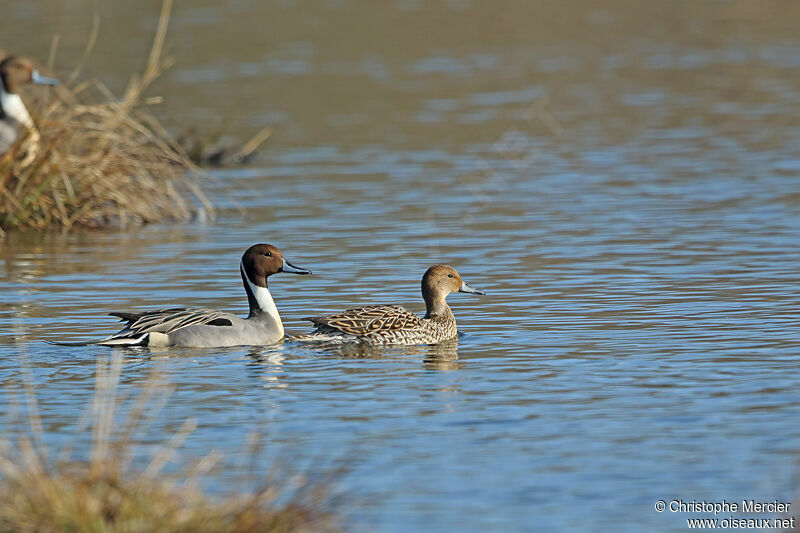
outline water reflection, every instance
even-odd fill
[[[289,385],[281,380],[281,378],[285,371],[283,367],[283,363],[286,358],[282,344],[277,346],[261,347],[251,347],[247,348],[247,356],[251,361],[250,366],[257,371],[258,376],[263,382],[263,388],[285,388]]]
[[[443,371],[458,370],[461,366],[458,360],[458,340],[455,339],[450,342],[429,346],[423,360],[426,369]]]
[[[385,346],[350,343],[344,344],[320,344],[303,345],[298,349],[305,353],[316,354],[322,356],[347,359],[393,359],[399,357],[407,358],[408,361],[421,360],[425,368],[433,370],[456,370],[460,368],[458,361],[458,338],[435,345]]]

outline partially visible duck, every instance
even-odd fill
[[[23,129],[31,130],[32,135],[38,136],[29,113],[18,93],[19,88],[29,83],[47,85],[58,85],[58,80],[42,76],[29,60],[15,55],[8,55],[0,63],[0,155],[8,151],[18,138]]]
[[[391,305],[373,305],[350,309],[335,315],[306,318],[316,325],[316,330],[310,334],[291,337],[292,341],[336,344],[357,343],[375,345],[398,344],[404,345],[437,344],[457,336],[456,320],[445,299],[452,292],[461,292],[482,295],[486,293],[468,285],[454,268],[442,264],[432,266],[425,272],[421,283],[422,293],[426,306],[426,314],[422,318],[402,307]]]
[[[284,330],[280,316],[270,293],[267,282],[269,276],[282,272],[301,274],[312,274],[309,270],[296,267],[287,261],[279,249],[269,244],[257,244],[252,246],[243,254],[240,265],[240,272],[249,303],[249,315],[245,319],[229,313],[205,308],[173,308],[141,312],[114,312],[109,315],[120,317],[126,324],[122,330],[101,340],[89,343],[54,343],[58,344],[77,345],[94,344],[108,346],[173,346],[196,347],[222,347],[244,345],[262,345],[275,344],[284,338]]]

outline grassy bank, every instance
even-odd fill
[[[98,81],[73,84],[67,79],[64,85],[44,91],[32,91],[24,95],[39,135],[31,134],[17,142],[8,153],[0,155],[0,235],[12,228],[40,230],[58,228],[117,226],[189,218],[198,207],[210,212],[211,205],[191,179],[193,164],[182,148],[171,138],[145,105],[153,101],[143,98],[144,91],[168,66],[162,55],[171,4],[168,0],[163,5],[160,21],[144,73],[133,75],[124,96],[117,98]],[[87,56],[94,40],[90,39]],[[77,71],[69,78],[78,77]]]
[[[0,436],[0,532],[33,533],[66,532],[153,532],[246,533],[304,531],[331,531],[335,529],[335,520],[326,501],[325,482],[314,483],[294,476],[288,498],[286,484],[266,480],[255,490],[222,498],[209,497],[200,487],[201,478],[218,463],[220,456],[215,454],[181,462],[192,465],[177,475],[163,474],[164,466],[174,457],[194,427],[194,421],[188,421],[152,457],[146,467],[136,460],[136,438],[158,413],[152,406],[163,405],[169,388],[155,376],[138,397],[124,403],[117,389],[122,366],[120,356],[98,359],[95,396],[88,417],[93,444],[85,460],[68,459],[63,451],[53,460],[43,445],[43,422],[39,417],[32,380],[23,363],[23,399],[30,421],[31,435],[13,440]]]

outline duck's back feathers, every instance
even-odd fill
[[[111,336],[107,340],[118,338],[131,337],[154,332],[167,334],[189,326],[198,325],[221,326],[232,326],[232,319],[228,313],[206,308],[171,308],[137,313],[121,312],[114,312],[109,315],[118,317],[126,323],[123,330]]]
[[[456,335],[455,321],[451,314],[442,317],[422,318],[402,307],[389,305],[373,305],[350,309],[334,315],[306,318],[316,325],[316,329],[310,334],[291,337],[293,341],[327,344],[344,344],[351,343],[376,345],[393,344],[431,344]]]
[[[421,318],[402,307],[391,305],[372,305],[350,309],[340,313],[326,316],[305,318],[317,326],[317,332],[333,333],[338,332],[359,337],[376,333],[415,328],[421,325]]]

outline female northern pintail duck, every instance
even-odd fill
[[[58,85],[58,80],[41,76],[29,60],[15,55],[9,55],[0,62],[0,155],[8,151],[11,146],[15,143],[23,128],[31,130],[33,136],[37,134],[30,115],[21,98],[17,93],[19,88],[30,83],[48,85]]]
[[[397,344],[407,345],[418,344],[436,344],[457,337],[456,320],[445,299],[452,292],[462,292],[481,295],[486,293],[467,285],[455,269],[447,265],[433,265],[425,272],[421,283],[422,293],[426,306],[426,315],[422,318],[402,307],[391,305],[374,305],[350,309],[341,313],[327,316],[306,318],[316,325],[316,330],[310,334],[289,338],[298,341],[336,344],[357,343],[374,345]]]
[[[122,330],[99,341],[88,343],[56,343],[61,344],[95,344],[107,346],[173,346],[196,347],[220,347],[244,345],[265,345],[277,343],[285,336],[280,316],[268,288],[268,276],[282,272],[301,274],[312,274],[309,270],[296,267],[287,261],[279,249],[269,244],[257,244],[250,247],[241,258],[240,271],[249,304],[249,315],[244,319],[229,313],[203,308],[174,308],[140,312],[114,312],[109,315],[120,317],[126,324]]]

